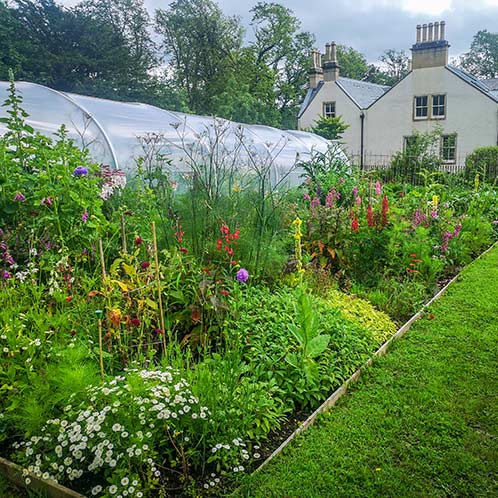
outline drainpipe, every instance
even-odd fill
[[[360,116],[361,122],[360,143],[360,170],[363,170],[364,166],[364,120],[365,116],[364,112],[361,112]]]

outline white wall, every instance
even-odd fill
[[[354,103],[334,81],[325,82],[298,122],[298,129],[305,130],[311,128],[319,117],[323,115],[323,103],[336,101],[336,116],[341,116],[343,121],[350,126],[342,136],[341,142],[344,142],[346,152],[357,153],[360,149],[360,135],[361,131],[360,118],[360,110]]]
[[[431,130],[438,124],[442,127],[445,134],[457,133],[457,158],[461,164],[466,155],[481,146],[497,145],[498,125],[498,104],[444,67],[416,69],[377,101],[366,111],[365,128],[365,154],[390,155],[402,149],[404,136],[412,135],[415,130],[422,132]],[[413,99],[415,95],[446,94],[446,119],[438,119],[413,121]]]

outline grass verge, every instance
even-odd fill
[[[244,478],[234,497],[401,497],[498,496],[498,357],[497,350],[498,326],[498,246],[465,270],[459,279],[438,302],[434,304],[424,318],[415,323],[408,335],[394,345],[390,353],[375,363],[334,409],[320,417],[319,422],[291,445],[261,472]]]

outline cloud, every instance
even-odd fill
[[[450,57],[454,57],[468,50],[474,34],[481,29],[497,32],[498,0],[414,0],[280,0],[279,3],[291,9],[302,22],[302,28],[314,34],[317,41],[317,48],[324,49],[325,43],[331,41],[350,46],[364,54],[370,62],[376,61],[385,50],[391,48],[408,51],[415,41],[415,29],[417,24],[441,20],[446,20],[446,37],[450,44]],[[217,0],[225,15],[238,15],[247,30],[247,37],[251,37],[250,22],[250,10],[258,0]],[[163,0],[145,0],[145,4],[151,12],[158,8],[167,8],[170,2]],[[62,0],[63,5],[74,5],[77,0]]]

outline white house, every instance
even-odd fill
[[[340,116],[350,126],[343,135],[343,141],[348,153],[358,159],[358,163],[366,167],[373,164],[387,163],[393,154],[403,149],[415,132],[429,131],[438,125],[442,130],[440,153],[444,163],[462,166],[466,156],[476,148],[483,146],[498,145],[498,79],[480,80],[458,68],[448,64],[449,43],[445,39],[445,22],[418,25],[416,42],[412,47],[411,71],[393,87],[388,87],[341,77],[337,59],[335,43],[327,44],[324,56],[317,51],[312,54],[312,67],[310,71],[310,86],[298,116],[299,129],[309,129],[319,116]]]

